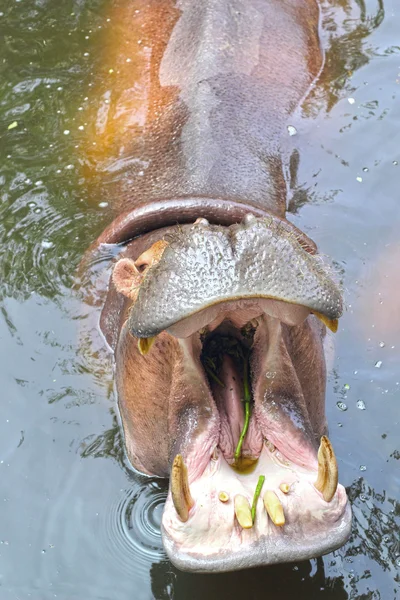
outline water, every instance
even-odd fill
[[[398,305],[400,245],[398,241],[400,157],[400,8],[398,0],[325,1],[323,12],[330,39],[325,71],[299,117],[291,121],[297,135],[290,138],[299,152],[291,167],[291,219],[319,244],[321,251],[333,257],[346,292],[347,309],[336,336],[335,363],[329,379],[327,399],[330,436],[338,456],[341,481],[347,487],[354,511],[353,534],[345,547],[326,557],[296,564],[216,576],[182,574],[169,564],[162,550],[159,528],[166,483],[133,473],[125,459],[113,393],[111,360],[102,350],[102,339],[94,333],[98,296],[95,291],[84,305],[72,290],[76,269],[83,252],[107,222],[107,200],[87,146],[86,131],[93,126],[93,88],[112,74],[100,51],[104,36],[112,35],[112,22],[107,21],[110,3],[103,0],[3,0],[0,4],[1,73],[0,84],[0,238],[2,243],[0,301],[0,376],[3,392],[0,407],[0,599],[173,599],[270,598],[393,600],[399,596],[400,567],[399,502],[399,469],[400,321]],[[357,402],[362,397],[367,410],[359,410]],[[346,404],[348,410],[339,412],[336,403]]]

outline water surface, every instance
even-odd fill
[[[159,526],[167,488],[165,482],[136,474],[126,462],[113,392],[111,361],[96,330],[97,296],[92,287],[87,305],[73,289],[76,268],[85,249],[107,223],[107,194],[101,186],[104,176],[88,151],[87,136],[100,102],[96,89],[112,89],[111,72],[104,53],[104,40],[113,35],[110,0],[2,0],[0,7],[0,223],[1,257],[0,316],[2,401],[0,405],[0,600],[34,598],[131,600],[252,598],[393,600],[399,596],[400,566],[399,498],[400,290],[400,164],[400,6],[398,0],[327,0],[323,2],[324,44],[327,50],[325,69],[318,84],[292,123],[297,132],[292,138],[290,218],[319,244],[321,251],[333,258],[346,292],[347,309],[336,337],[335,358],[327,389],[327,408],[331,439],[338,456],[341,481],[347,488],[354,512],[353,532],[347,546],[325,557],[296,564],[214,576],[184,574],[172,567],[162,549]]]

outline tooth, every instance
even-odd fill
[[[267,439],[265,439],[264,442],[267,449],[272,453],[274,453],[276,449],[275,445],[270,441]]]
[[[157,336],[153,337],[145,338],[139,338],[138,341],[138,347],[140,354],[144,356],[145,355],[149,352]]]
[[[279,499],[275,493],[271,490],[267,490],[264,495],[263,499],[265,508],[269,516],[274,524],[278,526],[283,526],[285,523],[285,518],[282,505]]]
[[[171,493],[174,506],[178,515],[183,522],[187,521],[189,517],[189,512],[194,503],[190,493],[187,470],[186,466],[181,455],[179,453],[174,459],[171,472]]]
[[[229,499],[230,497],[228,493],[224,491],[220,491],[222,492],[219,492],[218,497],[221,502],[226,503]]]
[[[209,225],[209,221],[207,219],[203,218],[199,217],[201,218],[196,219],[196,222],[195,220],[194,225],[202,225],[207,226]]]
[[[338,328],[338,319],[330,319],[324,315],[318,312],[314,312],[313,314],[323,323],[334,333],[336,333]]]
[[[251,509],[249,501],[242,495],[239,494],[235,496],[234,502],[235,514],[240,526],[244,529],[252,528],[253,524],[251,513]]]
[[[250,226],[254,224],[257,220],[255,216],[251,213],[249,213],[245,215],[242,221],[242,223],[246,226]]]
[[[287,483],[281,483],[279,487],[281,491],[285,494],[287,494],[288,493],[290,489],[290,485]]]
[[[322,436],[318,453],[318,475],[317,480],[314,485],[317,490],[321,492],[325,501],[330,502],[334,496],[338,485],[338,470],[336,458],[331,444],[329,440],[326,436]]]

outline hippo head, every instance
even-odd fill
[[[335,455],[326,434],[325,405],[326,371],[324,353],[327,329],[335,330],[342,311],[341,293],[312,244],[285,220],[247,216],[238,224],[229,226],[211,225],[204,219],[154,235],[148,246],[118,260],[113,271],[113,293],[126,298],[119,320],[119,332],[115,350],[117,388],[128,456],[135,467],[144,473],[171,477],[162,523],[164,545],[172,562],[181,569],[195,571],[225,571],[319,556],[340,547],[349,536],[351,515],[345,490],[339,483]]]

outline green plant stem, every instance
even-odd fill
[[[250,391],[248,373],[248,356],[246,356],[244,361],[243,376],[244,405],[245,413],[245,418],[243,428],[238,441],[234,456],[236,463],[241,455],[241,453],[243,442],[248,430],[251,412],[250,407],[251,394]]]
[[[251,513],[253,523],[254,523],[256,514],[256,510],[257,502],[259,497],[265,480],[265,476],[261,475],[260,474],[258,481],[254,495],[252,504]]]
[[[236,462],[240,458],[241,454],[242,445],[248,429],[250,417],[250,405],[249,401],[244,403],[245,413],[245,418],[243,428],[241,433],[239,439],[235,452],[234,457]]]
[[[217,383],[224,388],[225,386],[224,384],[213,371],[210,367],[206,366],[204,367],[209,376]]]

